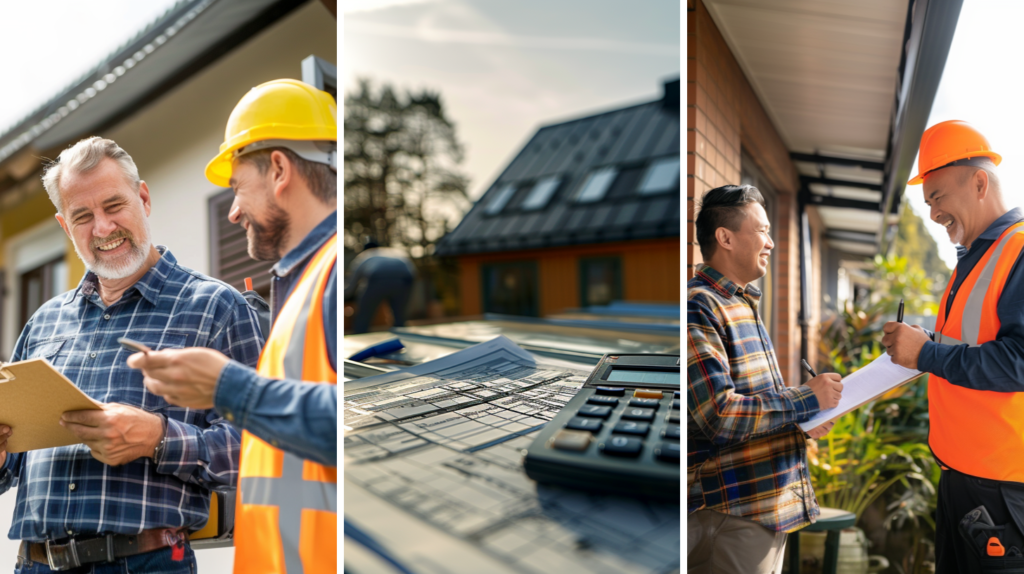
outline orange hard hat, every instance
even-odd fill
[[[919,173],[909,181],[907,185],[917,185],[923,183],[925,175],[940,168],[956,165],[978,165],[980,162],[967,162],[976,158],[988,158],[996,165],[1000,164],[1002,157],[993,151],[986,137],[971,125],[966,122],[958,120],[950,120],[933,125],[924,132],[921,138],[918,163]]]

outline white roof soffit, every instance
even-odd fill
[[[169,9],[163,16],[101,62],[94,69],[0,135],[0,164],[30,144],[35,150],[43,150],[71,141],[118,119],[181,81],[180,74],[196,70],[250,37],[265,26],[305,0],[182,0]]]
[[[884,161],[907,18],[907,0],[737,0],[703,0],[758,97],[790,151]]]

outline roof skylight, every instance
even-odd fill
[[[542,179],[537,182],[522,204],[522,210],[534,210],[544,208],[558,187],[560,182],[561,178],[557,176],[551,176]]]
[[[678,183],[680,172],[680,161],[678,156],[674,157],[663,158],[652,162],[646,172],[638,190],[641,195],[655,194],[671,190]]]
[[[490,215],[494,215],[500,212],[506,205],[516,190],[516,185],[509,183],[511,184],[506,184],[497,191],[485,209],[485,214]]]
[[[597,169],[590,173],[581,188],[576,197],[576,201],[580,203],[596,202],[602,200],[618,173],[618,169],[610,166]]]

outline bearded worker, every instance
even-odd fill
[[[0,438],[0,493],[19,484],[10,538],[22,540],[15,572],[33,574],[55,571],[97,574],[132,572],[195,573],[196,563],[186,535],[207,523],[212,489],[234,486],[239,472],[240,437],[238,431],[212,409],[189,409],[173,406],[144,388],[142,374],[125,364],[130,354],[116,340],[126,336],[157,350],[194,346],[209,347],[248,365],[256,365],[263,341],[256,313],[234,288],[180,265],[166,247],[153,245],[149,223],[150,193],[131,157],[112,140],[92,137],[64,150],[46,170],[42,182],[57,210],[56,218],[88,270],[76,288],[45,303],[32,315],[15,345],[13,361],[44,358],[78,387],[101,404],[103,409],[63,413],[60,423],[85,443],[19,453],[5,453],[9,429]]]
[[[243,430],[238,503],[235,518],[235,573],[240,574],[320,574],[337,572],[337,239],[337,107],[331,95],[296,80],[274,80],[253,88],[238,103],[229,118],[221,151],[207,166],[206,176],[214,185],[231,186],[236,194],[228,220],[245,227],[250,257],[259,260],[279,260],[272,269],[272,328],[257,370],[214,351],[200,348],[132,355],[129,364],[144,371],[147,388],[177,405],[215,409]]]
[[[953,120],[934,125],[922,135],[919,156],[919,172],[907,185],[921,185],[932,220],[944,226],[951,242],[959,246],[959,259],[942,298],[934,334],[916,325],[888,322],[882,342],[895,363],[929,373],[929,446],[941,466],[936,523],[936,573],[979,572],[1024,550],[1024,324],[1024,272],[1018,263],[1024,247],[1024,209],[1008,207],[996,171],[1001,159],[978,130],[965,122]],[[987,514],[971,511],[983,506]]]

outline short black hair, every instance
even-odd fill
[[[697,239],[703,259],[708,260],[713,256],[717,245],[715,234],[718,228],[724,227],[732,231],[737,231],[740,225],[743,207],[752,203],[757,203],[765,207],[764,197],[756,187],[749,185],[738,186],[734,185],[725,185],[711,190],[706,193],[701,201],[700,209],[695,223]]]

